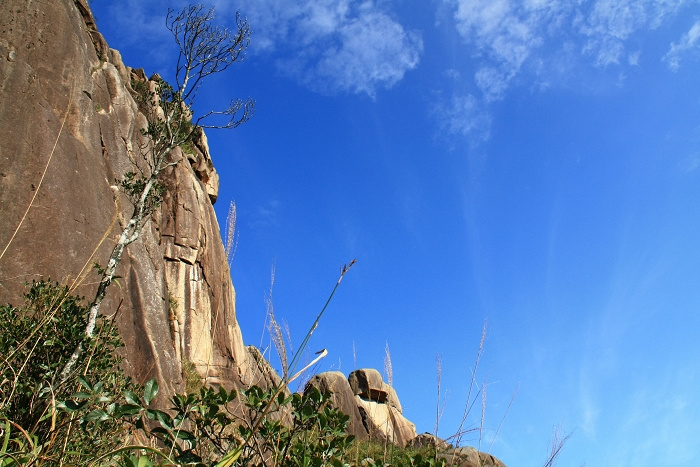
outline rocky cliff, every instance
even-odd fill
[[[86,0],[3,1],[0,13],[0,237],[0,297],[2,303],[19,302],[26,282],[46,277],[77,286],[76,292],[89,298],[94,297],[96,276],[91,267],[94,262],[104,264],[132,208],[128,200],[117,188],[114,181],[141,164],[138,147],[146,120],[134,101],[132,83],[146,78],[143,73],[123,65],[119,52],[109,48],[97,29]],[[267,367],[246,350],[236,319],[235,296],[212,203],[216,200],[218,182],[203,132],[189,154],[172,154],[183,161],[167,171],[161,181],[168,190],[163,202],[137,241],[129,246],[117,272],[123,278],[110,288],[103,309],[107,314],[117,313],[116,320],[126,345],[126,366],[138,382],[158,376],[167,395],[183,388],[183,365],[190,361],[210,384],[245,385],[274,377]]]
[[[27,282],[49,278],[74,287],[77,293],[91,299],[95,294],[97,276],[91,265],[106,262],[133,207],[114,181],[143,165],[139,149],[147,122],[134,99],[134,88],[149,83],[143,71],[123,65],[119,52],[109,47],[97,29],[86,0],[4,0],[0,5],[0,303],[20,303]],[[162,203],[135,242],[128,246],[118,269],[121,282],[110,287],[101,311],[113,316],[125,343],[124,366],[138,383],[157,377],[161,387],[161,399],[184,390],[183,370],[192,364],[205,382],[232,387],[276,383],[279,378],[256,349],[246,347],[236,320],[235,295],[214,210],[219,180],[212,163],[204,133],[199,133],[194,143],[185,153],[178,147],[171,156],[181,162],[165,171],[160,182],[167,188]],[[360,437],[385,440],[404,445],[416,436],[415,426],[403,416],[397,393],[383,381],[377,370],[357,370],[346,379],[341,373],[325,373],[314,378],[310,384],[333,391],[336,405],[351,416],[350,432]]]

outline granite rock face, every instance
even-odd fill
[[[350,416],[348,432],[361,439],[386,440],[398,445],[404,446],[416,436],[415,425],[402,415],[399,400],[394,389],[383,381],[379,372],[374,369],[362,369],[352,372],[347,379],[341,372],[328,372],[317,375],[309,381],[308,385],[315,387],[321,391],[329,390],[332,394],[332,401],[336,407]]]
[[[90,266],[96,262],[104,265],[125,222],[130,218],[132,206],[114,181],[146,163],[139,150],[146,119],[134,101],[132,83],[146,80],[144,72],[123,65],[119,52],[109,48],[97,29],[86,0],[4,0],[0,5],[0,249],[0,303],[19,303],[27,281],[50,278],[76,287],[76,294],[94,298],[97,276]],[[182,161],[164,173],[161,182],[168,189],[160,208],[144,228],[139,239],[128,246],[118,269],[121,287],[112,284],[102,308],[104,314],[114,314],[125,345],[125,367],[139,383],[158,376],[164,396],[183,389],[183,363],[191,360],[205,381],[229,386],[244,385],[271,379],[271,371],[246,349],[236,320],[235,295],[212,202],[216,200],[219,180],[211,160],[204,132],[199,134],[188,155],[177,149],[171,157]]]

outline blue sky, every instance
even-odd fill
[[[387,343],[391,353],[393,380],[407,416],[421,432],[434,430],[436,414],[436,355],[441,355],[443,410],[439,435],[448,437],[458,428],[484,321],[489,323],[477,379],[486,389],[486,414],[481,446],[511,466],[543,465],[554,426],[573,433],[561,457],[559,466],[700,466],[700,317],[700,34],[700,2],[680,0],[515,1],[445,0],[421,1],[258,0],[217,3],[218,20],[232,26],[236,9],[249,19],[254,35],[245,61],[204,83],[195,112],[224,107],[231,98],[252,96],[258,101],[254,119],[233,131],[208,131],[210,147],[222,182],[216,212],[223,224],[230,200],[237,203],[239,241],[232,269],[240,324],[248,344],[269,346],[263,334],[271,267],[275,267],[274,301],[277,318],[288,323],[293,345],[298,345],[335,284],[340,266],[357,258],[311,341],[311,352],[325,347],[330,353],[318,370],[372,367],[382,370]],[[168,3],[160,1],[93,2],[92,7],[109,45],[121,51],[126,64],[171,77],[176,56],[173,41],[163,22]],[[481,403],[479,399],[467,425],[478,428]],[[516,387],[517,394],[496,437],[497,430]],[[477,446],[478,435],[471,433],[463,441]]]

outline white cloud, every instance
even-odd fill
[[[273,199],[268,201],[263,205],[259,205],[256,207],[256,211],[249,225],[254,228],[275,226],[278,222],[278,214],[282,204],[277,200]]]
[[[417,67],[422,49],[422,40],[417,34],[404,31],[401,25],[393,21],[384,14],[370,11],[342,25],[337,32],[338,44],[325,50],[316,65],[312,68],[314,72],[305,81],[315,88],[324,91],[340,90],[366,94],[373,97],[378,86],[389,88],[402,79],[406,71]]]
[[[630,66],[638,66],[641,53],[641,51],[639,50],[629,54],[627,58],[627,61]]]
[[[681,56],[700,48],[700,19],[693,24],[693,25],[688,32],[683,35],[678,42],[673,42],[670,47],[668,53],[664,56],[664,60],[668,62],[668,66],[674,71],[677,71],[680,65]]]
[[[345,0],[308,0],[301,2],[288,2],[284,0],[259,0],[245,6],[254,32],[252,49],[275,52],[280,57],[278,64],[282,71],[315,90],[330,93],[341,91],[366,94],[373,97],[379,87],[389,88],[402,79],[405,73],[418,65],[423,49],[422,37],[416,32],[406,30],[374,1],[352,2]]]
[[[455,28],[469,46],[471,54],[480,58],[481,63],[477,68],[474,79],[487,102],[502,98],[516,77],[527,71],[536,74],[542,69],[541,63],[555,61],[565,47],[574,44],[580,59],[589,60],[597,67],[622,66],[637,66],[641,54],[640,50],[628,51],[628,41],[640,30],[657,28],[670,16],[677,13],[681,7],[694,0],[443,0],[443,4],[452,9]],[[673,44],[667,58],[671,67],[676,67],[680,53],[697,46],[700,35],[700,23],[677,43]],[[557,69],[557,65],[549,64],[548,69]],[[549,81],[546,77],[538,76],[539,80]]]
[[[567,8],[559,2],[551,0],[528,0],[524,1],[504,0],[445,0],[454,7],[454,17],[456,29],[469,45],[474,46],[484,62],[475,74],[475,81],[489,101],[502,97],[510,82],[520,71],[533,52],[544,43],[544,31],[548,28],[558,28],[562,13]]]
[[[575,21],[579,26],[579,32],[586,37],[583,51],[592,54],[596,65],[603,66],[620,63],[620,58],[625,51],[624,42],[629,36],[647,22],[648,6],[638,0],[598,0],[584,19],[579,13]]]
[[[498,69],[492,67],[486,66],[479,69],[475,74],[475,81],[477,85],[483,93],[486,101],[488,102],[502,99],[508,86],[508,82],[512,76],[508,76]]]
[[[487,141],[490,136],[489,131],[491,122],[491,118],[488,112],[477,98],[470,94],[465,96],[455,95],[448,99],[443,99],[439,97],[432,110],[432,114],[436,118],[441,132],[443,136],[471,136],[478,140]]]

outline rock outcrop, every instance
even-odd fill
[[[331,398],[336,407],[350,416],[348,432],[361,439],[385,440],[403,446],[416,436],[415,425],[403,416],[399,399],[394,389],[383,381],[380,373],[374,369],[361,369],[351,373],[347,379],[341,372],[328,372],[317,375],[309,381],[308,386],[312,386],[322,391],[329,390],[332,394]]]
[[[506,467],[505,464],[490,454],[478,451],[478,450],[472,447],[461,447],[449,450],[439,455],[447,461],[447,465],[458,467]]]
[[[133,208],[115,180],[146,165],[140,150],[147,121],[134,99],[134,85],[149,85],[145,72],[125,66],[118,51],[110,48],[97,29],[86,0],[2,0],[0,12],[0,304],[21,302],[26,282],[50,278],[73,287],[76,293],[91,299],[95,294],[97,276],[91,265],[105,262]],[[214,209],[219,183],[209,152],[205,133],[201,132],[186,153],[179,148],[170,155],[181,162],[163,172],[160,182],[167,188],[161,204],[136,241],[128,246],[119,266],[120,284],[111,286],[101,308],[104,314],[113,315],[125,344],[124,367],[140,384],[155,376],[160,381],[160,401],[184,389],[183,369],[193,365],[206,383],[235,387],[278,385],[281,380],[256,348],[245,346],[236,318],[235,295]],[[349,378],[337,372],[319,374],[309,383],[323,391],[331,390],[334,403],[351,417],[349,432],[361,438],[371,438],[405,445],[416,436],[415,426],[403,416],[398,396],[375,369],[354,371]],[[456,451],[460,459],[470,459],[470,451]]]
[[[114,182],[145,163],[139,150],[146,121],[133,98],[132,82],[145,79],[145,73],[125,66],[118,51],[109,48],[97,29],[86,0],[47,0],[32,2],[4,0],[0,7],[0,204],[2,212],[0,230],[0,303],[20,302],[25,283],[47,277],[76,287],[76,292],[89,298],[94,297],[96,276],[91,269],[93,263],[105,263],[125,221],[131,216],[131,204]],[[216,198],[219,180],[210,158],[205,135],[201,132],[187,155],[178,149],[171,155],[182,162],[164,172],[161,182],[167,189],[163,202],[136,242],[129,245],[118,269],[121,287],[113,284],[101,310],[114,315],[125,344],[125,366],[138,382],[158,376],[164,397],[183,388],[183,364],[189,360],[209,383],[244,385],[271,379],[271,370],[245,347],[236,319],[235,296],[212,203]]]

